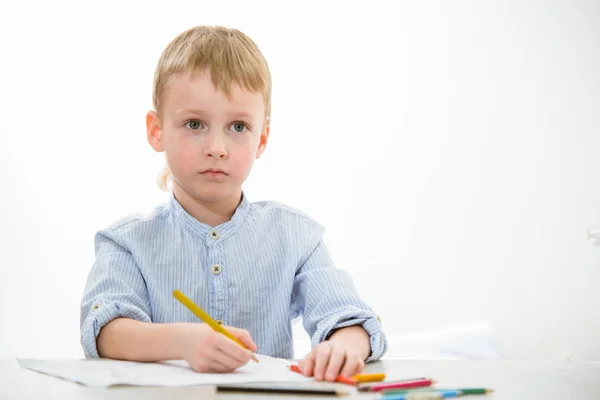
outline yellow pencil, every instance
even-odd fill
[[[245,349],[248,349],[243,343],[229,332],[226,329],[213,319],[204,311],[194,303],[179,290],[175,290],[172,295],[178,300],[199,318],[217,332],[222,334],[235,342]],[[258,363],[258,359],[252,354],[252,359]]]
[[[371,374],[362,374],[351,376],[360,383],[371,382],[380,382],[384,380],[385,380],[386,375],[382,373],[375,373]]]

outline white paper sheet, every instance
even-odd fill
[[[260,363],[252,361],[232,373],[224,374],[200,373],[193,371],[185,361],[169,361],[158,363],[144,363],[103,359],[18,359],[21,367],[90,386],[108,387],[114,385],[169,386],[204,385],[270,382],[304,382],[312,380],[292,371],[287,367],[291,362],[281,359],[255,354]]]

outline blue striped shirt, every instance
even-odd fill
[[[183,209],[172,193],[169,201],[147,215],[131,215],[98,232],[95,237],[96,259],[88,276],[81,304],[81,343],[86,357],[98,357],[96,340],[101,328],[114,319],[122,317],[153,323],[199,322],[198,318],[173,297],[173,290],[179,289],[215,319],[225,324],[248,330],[258,347],[257,353],[287,359],[294,358],[291,320],[300,316],[313,346],[325,340],[334,329],[359,324],[370,334],[371,352],[367,362],[380,358],[387,349],[387,343],[376,314],[359,296],[349,274],[335,267],[322,240],[323,227],[302,212],[275,202],[249,202],[245,193],[231,220],[214,227],[201,223]]]

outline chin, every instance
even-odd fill
[[[221,200],[226,198],[232,195],[232,190],[227,190],[224,188],[218,189],[220,188],[201,188],[203,189],[194,190],[193,195],[199,200],[206,202],[213,202]]]
[[[206,202],[215,202],[230,198],[233,195],[238,192],[236,185],[229,182],[210,182],[198,180],[192,180],[184,181],[178,180],[177,183],[180,188],[187,193],[187,195],[193,198],[197,201]]]

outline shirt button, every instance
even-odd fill
[[[92,311],[97,311],[101,306],[100,304],[94,304],[92,308],[94,310]]]
[[[382,322],[381,318],[378,314],[376,317],[378,322],[381,324]]]
[[[219,238],[219,232],[216,230],[211,230],[209,234],[212,239],[215,240]]]
[[[212,266],[212,273],[215,275],[221,274],[222,268],[220,265],[216,264]]]

